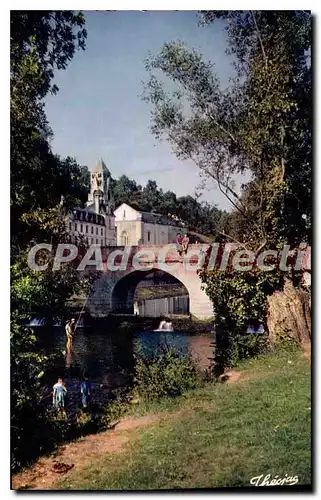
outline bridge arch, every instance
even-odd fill
[[[111,298],[111,308],[113,313],[122,313],[133,314],[134,312],[135,293],[139,284],[140,283],[149,278],[159,282],[164,281],[168,283],[168,285],[173,284],[180,285],[184,291],[184,295],[189,296],[188,288],[178,279],[169,273],[168,272],[160,271],[156,268],[144,271],[140,271],[134,270],[118,280],[112,289]],[[189,313],[189,306],[186,312]]]
[[[109,269],[106,263],[104,270],[96,282],[92,292],[88,298],[86,308],[90,315],[94,317],[106,317],[114,311],[125,309],[133,313],[133,307],[135,290],[139,282],[152,272],[162,271],[173,278],[175,278],[186,288],[189,299],[189,311],[192,316],[198,319],[208,319],[213,317],[213,305],[204,290],[197,271],[197,267],[191,268],[184,265],[178,255],[169,252],[165,258],[160,252],[169,245],[154,245],[149,246],[142,246],[130,247],[129,256],[125,268],[117,270]],[[140,254],[139,260],[142,266],[146,265],[146,270],[142,268],[137,270],[133,264],[133,256],[138,252],[146,251],[150,255],[151,250],[155,252],[156,258],[152,267],[148,255],[144,257]],[[208,249],[208,245],[195,245],[195,249],[191,248],[191,251],[204,252]],[[115,249],[106,247],[105,263],[107,261],[107,257]],[[118,250],[124,250],[124,247],[116,247]],[[162,265],[166,263],[166,268]]]

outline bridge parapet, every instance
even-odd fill
[[[173,244],[161,245],[150,245],[128,246],[106,247],[102,247],[102,254],[103,262],[106,263],[112,260],[115,264],[120,263],[124,255],[126,255],[128,260],[128,264],[132,265],[134,257],[138,263],[170,263],[181,262],[185,256],[184,252],[182,256],[178,252],[176,244],[172,243]],[[188,246],[187,255],[192,264],[196,262],[200,253],[206,253],[211,246],[208,244],[192,244]]]

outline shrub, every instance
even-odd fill
[[[289,354],[295,352],[300,349],[300,344],[297,338],[293,337],[292,335],[285,332],[277,332],[276,335],[276,339],[277,339],[273,346],[274,350],[277,351],[288,352]]]
[[[248,335],[240,335],[233,339],[232,365],[236,364],[240,361],[248,358],[257,356],[264,353],[267,348],[267,341],[266,337],[260,334],[250,334]]]
[[[264,353],[268,348],[269,344],[266,336],[259,334],[240,334],[234,333],[234,334],[224,332],[216,334],[215,355],[215,359],[213,371],[214,375],[218,377],[220,375],[228,368],[235,366],[241,361],[248,358],[257,356]]]
[[[137,395],[144,399],[158,399],[165,396],[173,397],[178,396],[190,389],[194,388],[200,383],[200,377],[194,364],[188,356],[183,356],[171,349],[167,349],[160,355],[156,357],[142,357],[136,358],[134,379],[135,387],[135,391]]]

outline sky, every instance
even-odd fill
[[[200,182],[198,167],[192,162],[178,160],[166,140],[159,142],[150,132],[150,106],[142,101],[143,81],[148,79],[143,62],[149,53],[157,54],[164,43],[179,39],[189,46],[200,50],[206,60],[215,64],[215,69],[224,88],[232,74],[231,61],[226,54],[226,34],[222,22],[203,27],[198,26],[195,11],[118,11],[114,12],[98,11],[85,11],[86,27],[88,33],[86,51],[77,51],[65,71],[57,71],[53,82],[59,86],[58,94],[46,97],[46,113],[54,135],[52,142],[53,151],[63,157],[70,156],[75,157],[78,163],[92,169],[101,156],[115,179],[124,174],[144,186],[149,179],[155,180],[161,189],[174,191],[178,196],[193,195]],[[229,209],[228,201],[211,182],[201,199],[215,203],[222,209]]]

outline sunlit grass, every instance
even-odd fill
[[[309,484],[311,480],[310,471],[310,365],[299,352],[283,353],[263,357],[241,364],[248,378],[229,385],[219,384],[208,384],[177,399],[165,399],[159,402],[140,404],[132,408],[132,413],[140,415],[158,412],[161,418],[147,427],[127,431],[131,442],[120,454],[106,454],[97,461],[92,462],[79,472],[75,471],[56,486],[61,489],[132,490],[249,486],[251,477],[262,474],[282,477],[286,474],[298,476],[299,484]]]

